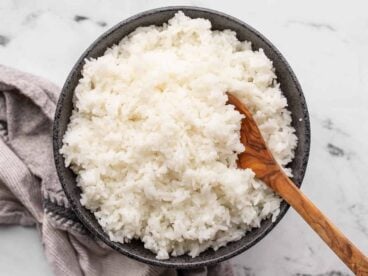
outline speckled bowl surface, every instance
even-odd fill
[[[277,49],[262,35],[244,22],[223,13],[202,8],[185,6],[181,7],[173,7],[161,8],[144,12],[129,18],[116,25],[102,35],[86,50],[75,64],[66,80],[58,102],[55,117],[53,132],[54,157],[59,178],[65,192],[76,214],[84,226],[97,238],[101,240],[114,249],[132,258],[149,264],[177,268],[193,268],[206,265],[210,265],[230,258],[248,249],[258,242],[270,232],[284,216],[290,206],[283,201],[281,205],[281,212],[274,223],[269,219],[262,222],[261,227],[248,232],[241,240],[230,243],[216,251],[210,249],[193,258],[186,256],[172,257],[166,260],[158,260],[152,252],[146,249],[140,241],[136,241],[126,244],[111,241],[108,236],[102,229],[92,213],[80,204],[80,190],[76,184],[76,177],[70,169],[65,167],[63,156],[58,152],[62,145],[62,138],[66,130],[73,107],[72,100],[74,90],[81,76],[81,71],[86,58],[95,58],[101,56],[107,48],[117,43],[125,36],[140,26],[155,25],[160,25],[169,20],[178,10],[182,10],[185,14],[193,18],[200,17],[210,20],[214,29],[218,30],[229,29],[234,30],[237,34],[238,39],[251,41],[254,49],[262,48],[267,56],[272,60],[276,71],[277,78],[282,90],[288,101],[288,108],[292,113],[292,123],[296,130],[298,141],[295,158],[290,165],[293,171],[295,183],[300,186],[304,176],[308,160],[310,145],[310,127],[307,106],[300,86],[289,65]]]

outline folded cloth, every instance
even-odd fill
[[[0,65],[0,224],[17,224],[25,226],[37,226],[41,235],[45,254],[56,276],[99,276],[122,275],[153,276],[157,275],[210,276],[234,276],[229,262],[225,262],[212,267],[206,267],[195,270],[183,270],[179,271],[146,265],[131,259],[113,250],[99,241],[94,239],[82,225],[72,210],[58,180],[54,165],[52,149],[52,123],[59,90],[56,86],[43,79],[5,67]]]

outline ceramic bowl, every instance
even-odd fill
[[[167,7],[146,11],[129,18],[117,24],[94,41],[90,47],[86,50],[75,64],[66,80],[58,102],[55,117],[53,132],[54,157],[59,178],[66,195],[70,202],[73,209],[83,225],[88,229],[90,233],[114,249],[129,257],[148,264],[177,268],[193,268],[217,263],[226,260],[247,250],[267,235],[278,223],[282,219],[290,206],[282,201],[280,214],[274,222],[269,219],[263,221],[260,227],[249,232],[240,240],[230,243],[216,251],[209,249],[202,253],[198,257],[192,258],[186,255],[177,257],[172,257],[166,260],[158,260],[152,252],[144,248],[143,243],[137,240],[126,244],[111,241],[108,236],[100,226],[92,213],[80,204],[80,190],[76,184],[76,177],[70,169],[65,167],[63,156],[58,152],[62,145],[62,138],[66,130],[73,107],[72,100],[73,94],[81,75],[81,71],[86,59],[100,57],[107,48],[117,43],[124,37],[140,26],[160,25],[169,20],[177,11],[181,10],[188,16],[195,18],[201,17],[210,20],[214,29],[219,30],[230,29],[236,32],[239,40],[251,41],[254,50],[262,48],[267,56],[271,59],[276,70],[277,79],[288,102],[288,108],[292,113],[292,124],[296,131],[298,142],[295,154],[295,159],[290,163],[294,176],[293,181],[300,186],[304,176],[308,160],[310,145],[310,129],[308,111],[302,90],[292,70],[284,58],[274,45],[256,30],[240,20],[220,12],[203,8],[183,6],[185,7]]]

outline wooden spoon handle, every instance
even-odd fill
[[[271,177],[269,184],[280,196],[294,208],[313,229],[348,267],[357,275],[368,275],[368,259],[344,234],[319,210],[295,185],[283,172],[279,171],[279,173],[274,174],[274,177]]]

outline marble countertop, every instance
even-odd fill
[[[312,145],[309,165],[302,189],[364,252],[368,253],[368,181],[366,176],[368,165],[368,144],[365,139],[368,134],[368,73],[368,2],[364,0],[356,1],[296,1],[292,0],[232,1],[193,0],[189,1],[147,1],[143,0],[125,1],[80,0],[68,1],[26,0],[0,0],[0,63],[42,76],[61,86],[75,61],[91,42],[100,34],[116,23],[143,10],[162,6],[186,4],[216,9],[239,18],[256,28],[276,45],[292,66],[302,85],[311,115],[312,135]],[[351,275],[342,262],[331,252],[294,211],[290,210],[283,220],[266,238],[246,252],[232,260],[238,276],[271,275],[311,275],[316,276]],[[44,256],[37,231],[31,228],[11,227],[0,227],[0,275],[30,275],[52,275]]]

